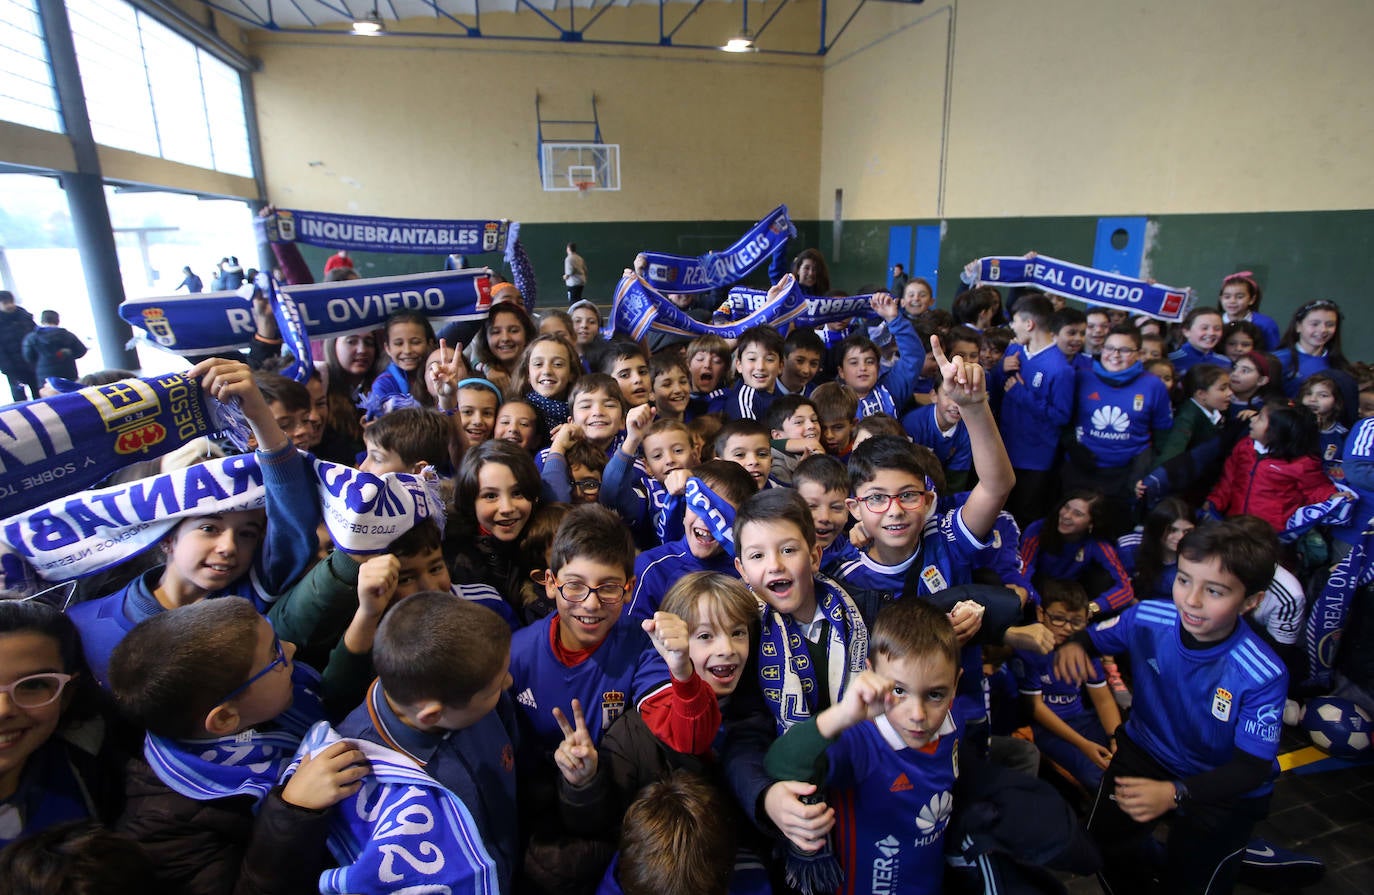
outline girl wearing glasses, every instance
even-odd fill
[[[113,755],[97,689],[86,670],[76,629],[60,611],[42,603],[31,601],[0,601],[0,845],[67,821],[90,818],[112,823],[122,802],[122,762]]]
[[[1325,300],[1308,301],[1296,310],[1281,340],[1279,349],[1274,353],[1282,365],[1284,390],[1290,398],[1297,396],[1302,382],[1312,374],[1329,369],[1348,371],[1349,364],[1342,351],[1340,335],[1341,312],[1336,302]]]
[[[1089,491],[1075,491],[1069,493],[1045,519],[1033,521],[1027,528],[1021,540],[1021,553],[1025,574],[1038,587],[1043,579],[1080,582],[1088,594],[1097,594],[1088,604],[1088,617],[1113,613],[1128,605],[1135,598],[1132,585],[1113,543],[1093,534],[1103,528],[1108,505],[1100,493]]]

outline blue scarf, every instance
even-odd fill
[[[733,534],[733,527],[735,519],[735,507],[715,492],[703,481],[696,477],[689,477],[685,486],[683,498],[687,507],[710,529],[726,553],[732,557],[736,555]]]
[[[302,383],[307,382],[314,373],[310,337],[295,300],[279,291],[276,282],[267,273],[258,273],[258,288],[267,293],[283,342],[293,358],[292,363],[281,371],[282,375]]]
[[[805,311],[793,321],[793,326],[799,328],[814,328],[835,320],[846,320],[857,317],[875,321],[880,319],[871,306],[871,293],[846,297],[805,297]],[[714,311],[714,317],[726,320],[740,319],[756,312],[768,304],[766,291],[738,287],[730,290],[725,301]]]
[[[1144,370],[1142,362],[1138,361],[1123,370],[1115,372],[1108,371],[1102,364],[1100,360],[1094,360],[1092,368],[1095,375],[1103,381],[1115,387],[1121,387],[1136,379]]]
[[[785,247],[790,237],[797,235],[796,227],[789,221],[787,206],[780,205],[757,223],[729,248],[719,253],[711,252],[697,258],[653,252],[641,252],[647,261],[646,280],[656,290],[678,293],[697,293],[725,287],[740,280],[777,251]]]
[[[762,611],[759,665],[759,674],[764,696],[774,715],[780,735],[793,725],[808,720],[817,709],[819,688],[823,686],[833,695],[832,705],[840,700],[849,681],[863,671],[868,647],[868,631],[856,605],[839,584],[820,574],[815,579],[816,597],[820,610],[829,623],[828,640],[823,646],[828,656],[829,681],[819,682],[798,621],[766,606]]]
[[[886,414],[893,417],[897,417],[897,410],[894,399],[884,385],[878,384],[869,393],[859,400],[855,419],[860,419],[880,413]]]
[[[509,252],[518,239],[519,223],[506,220],[437,220],[392,218],[280,209],[276,209],[274,214],[254,221],[261,242],[288,243],[294,242],[345,250],[389,253],[432,254],[506,252],[506,262],[512,261]]]
[[[707,324],[695,320],[657,291],[645,280],[632,274],[622,279],[614,296],[608,327],[609,331],[627,333],[635,340],[642,339],[650,329],[677,335],[692,336],[714,334],[726,339],[736,339],[746,330],[755,325],[767,325],[783,331],[807,311],[807,301],[793,277],[789,273],[780,282],[785,288],[781,295],[741,320],[725,324]]]
[[[144,756],[160,781],[176,792],[196,801],[207,801],[239,796],[250,796],[258,806],[283,777],[306,731],[324,715],[318,692],[320,676],[307,666],[298,663],[293,666],[294,699],[291,707],[275,720],[275,729],[267,731],[247,730],[229,736],[207,740],[179,740],[148,734],[145,741]]]
[[[247,447],[249,430],[236,398],[225,404],[203,393],[198,382],[182,372],[89,387],[0,409],[0,513],[15,515],[47,502],[57,493],[74,492],[93,485],[132,463],[162,456],[199,437],[227,434],[242,449]]]
[[[1197,299],[1191,289],[1170,287],[1039,255],[1030,259],[1018,256],[987,257],[975,260],[965,267],[961,279],[971,287],[986,284],[997,286],[1033,286],[1048,292],[1077,299],[1090,304],[1125,310],[1134,315],[1145,315],[1172,322],[1181,322]]]
[[[1334,664],[1352,600],[1357,590],[1374,580],[1374,555],[1370,552],[1374,544],[1374,531],[1365,531],[1359,543],[1332,569],[1327,583],[1311,609],[1305,631],[1305,641],[1310,676],[1304,687],[1311,685],[1321,688],[1320,692],[1327,692],[1333,684]]]
[[[544,442],[546,443],[552,429],[567,422],[570,418],[570,409],[567,401],[546,397],[531,389],[521,397],[536,411]]]
[[[473,895],[499,895],[500,886],[494,861],[478,836],[476,823],[460,799],[427,775],[408,756],[369,741],[351,741],[366,755],[372,770],[357,793],[345,799],[331,811],[328,848],[340,867],[322,873],[318,889],[325,895],[340,893],[363,895],[402,893],[469,893]],[[290,777],[305,754],[314,755],[343,739],[324,721],[308,731],[285,776]]]

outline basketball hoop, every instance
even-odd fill
[[[579,197],[584,196],[589,190],[595,186],[595,181],[583,181],[579,180],[574,182],[574,185],[579,193]]]

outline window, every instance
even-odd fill
[[[35,0],[0,0],[0,119],[59,133],[63,131],[52,74]]]
[[[68,11],[94,139],[97,143],[246,177],[252,175],[241,83],[237,71],[189,40],[121,0],[68,0]]]

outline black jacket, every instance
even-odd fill
[[[41,326],[23,338],[22,349],[24,358],[35,371],[40,382],[49,377],[76,379],[78,375],[75,360],[87,354],[87,347],[76,335],[59,326]]]

